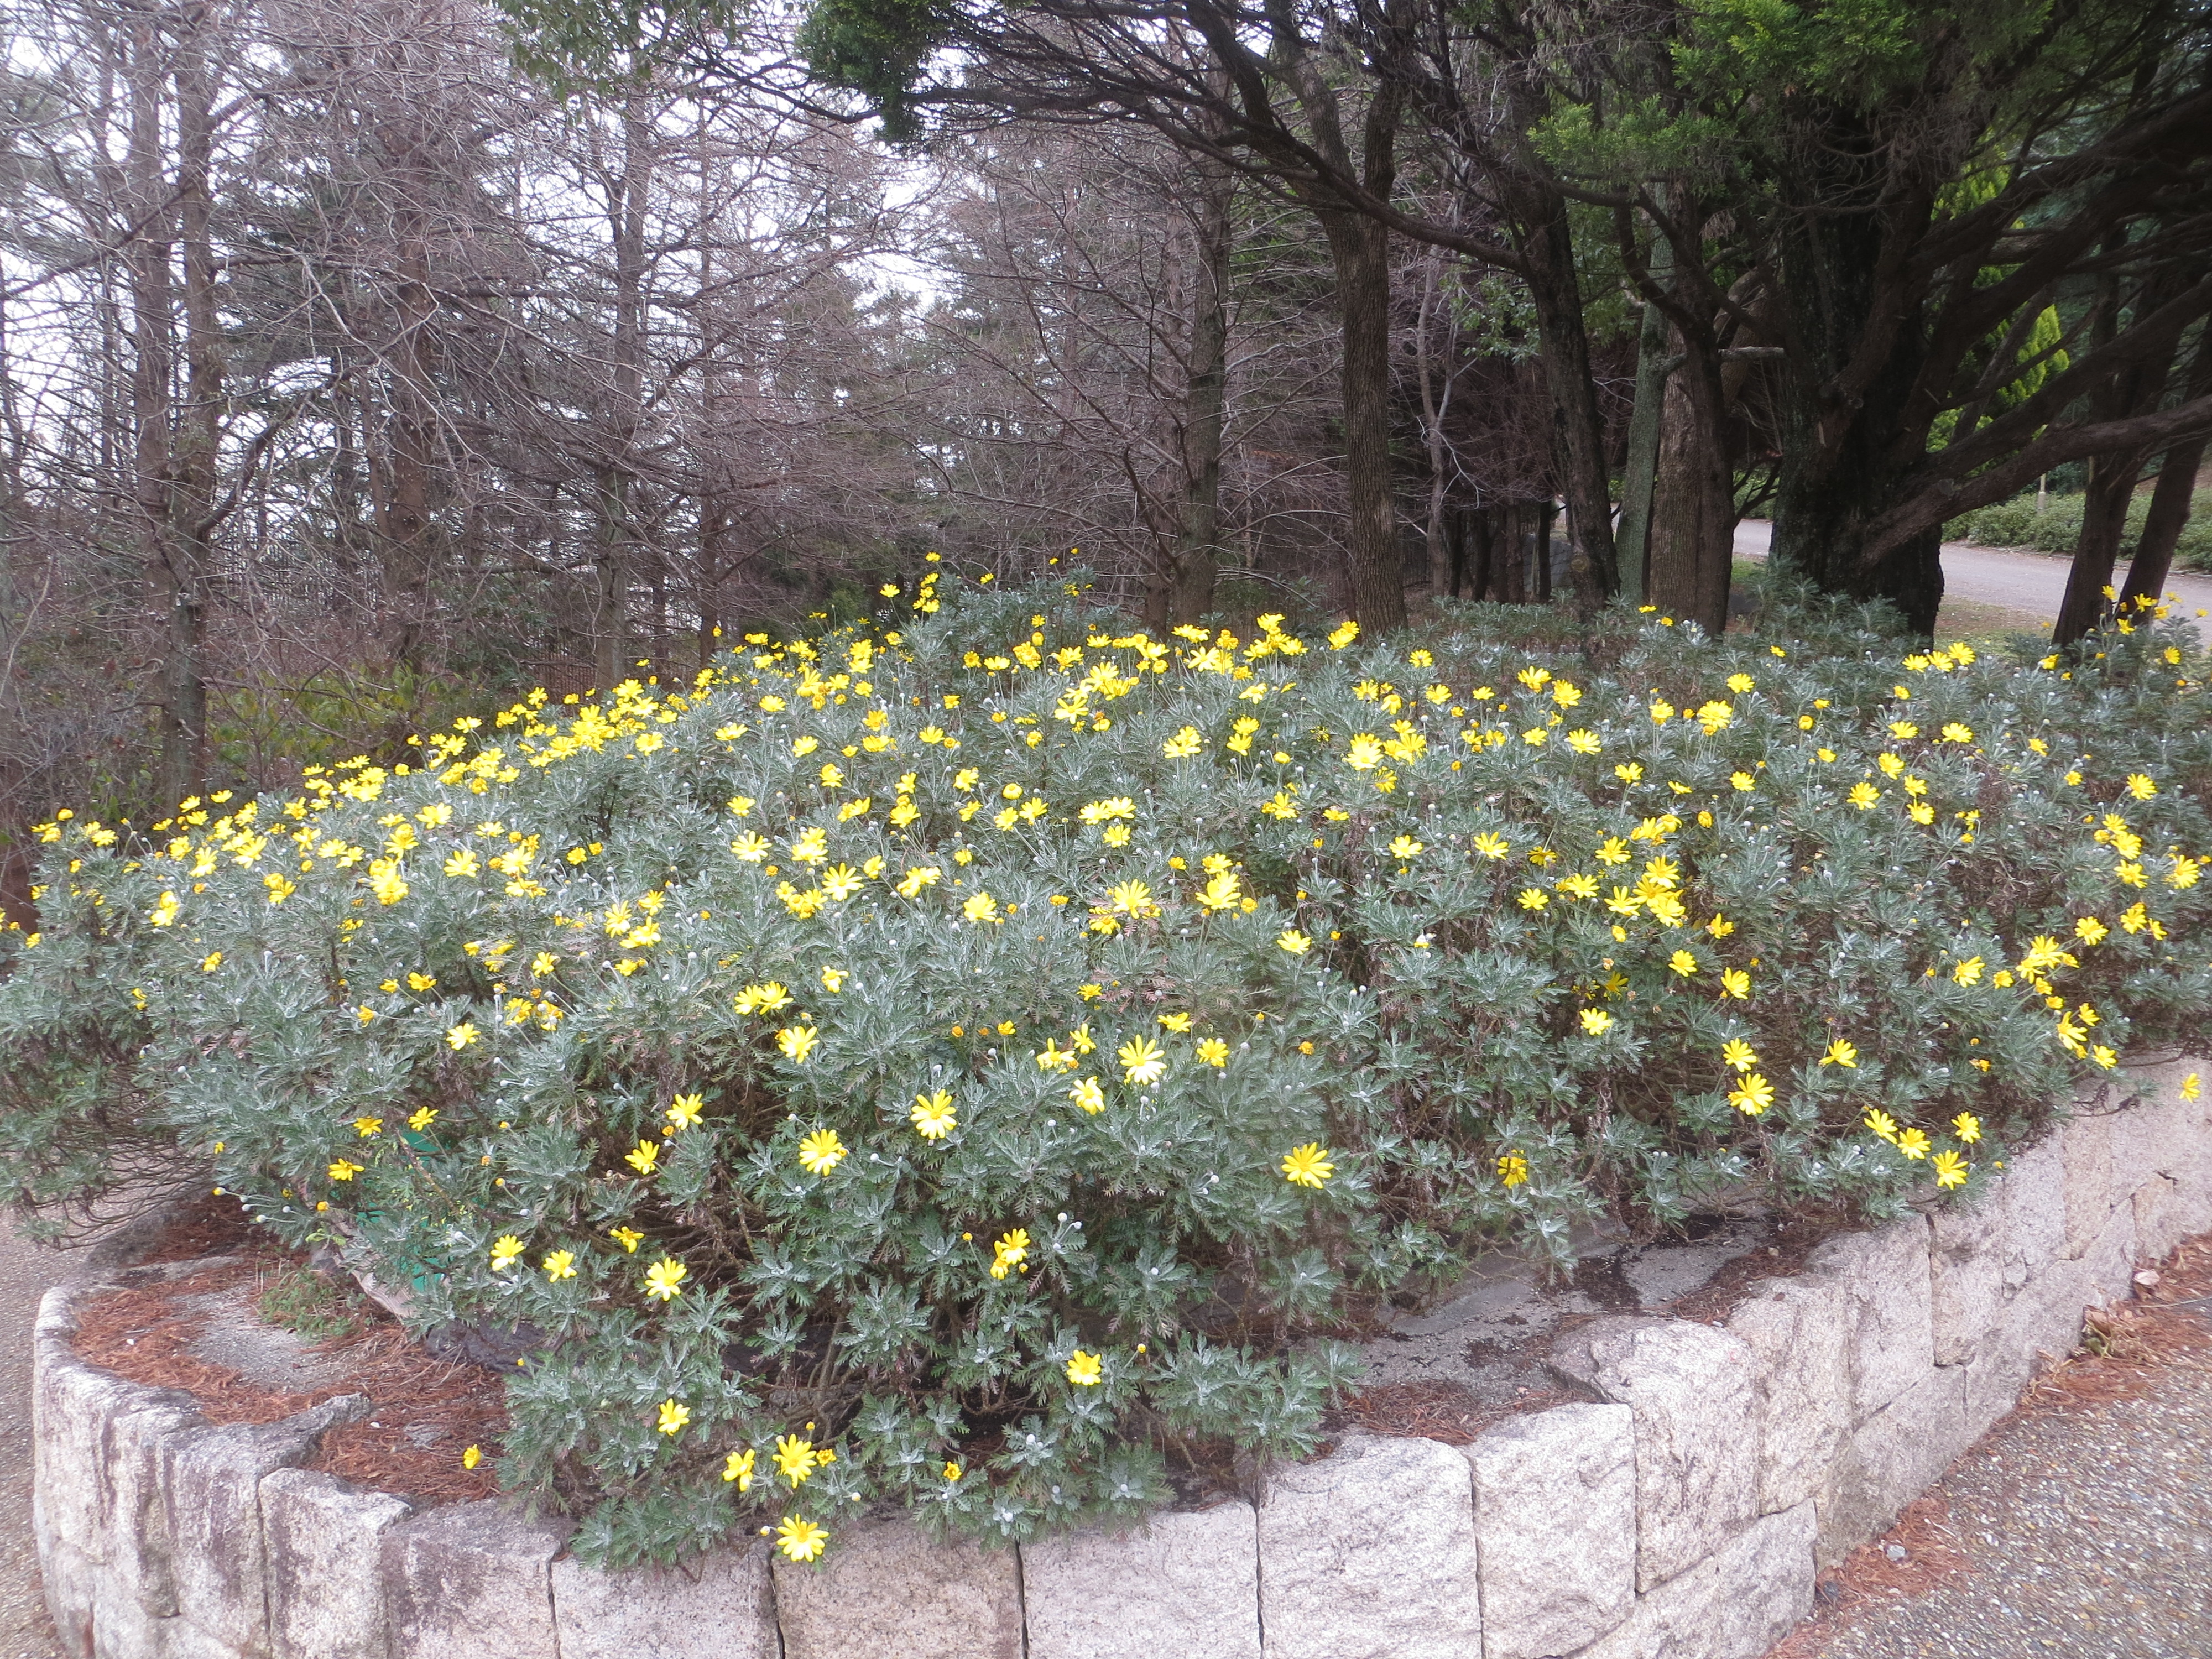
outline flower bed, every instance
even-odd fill
[[[963,595],[931,577],[877,629],[745,649],[681,690],[635,684],[568,708],[539,696],[424,742],[409,763],[315,770],[295,794],[194,802],[143,832],[68,817],[48,825],[43,935],[14,950],[0,1004],[11,1195],[51,1200],[111,1180],[131,1146],[198,1156],[288,1244],[334,1243],[424,1325],[463,1319],[534,1341],[511,1382],[502,1485],[579,1517],[579,1556],[621,1566],[768,1528],[787,1559],[806,1561],[878,1499],[1000,1543],[1151,1511],[1178,1469],[1305,1454],[1378,1309],[1449,1281],[1468,1252],[1502,1237],[1565,1267],[1583,1219],[1663,1229],[1716,1194],[1882,1221],[1926,1199],[1969,1205],[2080,1079],[2201,1026],[2211,1002],[2212,742],[2200,659],[2148,622],[2076,665],[1992,663],[1965,649],[1906,654],[1844,619],[1795,623],[1808,637],[1705,640],[1655,618],[1615,617],[1532,648],[1475,611],[1415,642],[1303,641],[1279,628],[1155,641],[1060,592]]]
[[[356,1396],[263,1428],[213,1426],[179,1395],[116,1381],[72,1351],[77,1310],[99,1290],[51,1293],[36,1334],[36,1515],[49,1601],[68,1656],[180,1654],[201,1659],[1146,1659],[1163,1651],[1248,1659],[1367,1653],[1397,1659],[1528,1659],[1573,1651],[1583,1659],[1754,1659],[1811,1609],[1814,1572],[1881,1529],[2016,1399],[2039,1353],[2073,1346],[2085,1307],[2125,1299],[2136,1265],[2212,1226],[2212,1103],[2179,1097],[2203,1059],[2145,1066],[2146,1094],[2119,1107],[2095,1097],[1969,1201],[1831,1239],[1796,1274],[1762,1282],[1721,1322],[1600,1318],[1569,1332],[1552,1362],[1587,1398],[1491,1425],[1465,1444],[1351,1435],[1328,1457],[1279,1468],[1255,1492],[1114,1534],[1089,1530],[999,1552],[923,1540],[909,1522],[878,1512],[841,1528],[840,1547],[808,1567],[772,1556],[763,1543],[688,1559],[678,1571],[599,1571],[564,1554],[569,1528],[476,1504],[427,1511],[302,1468],[336,1425],[368,1410]]]

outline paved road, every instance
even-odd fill
[[[1993,605],[2034,617],[2045,629],[2054,623],[2063,596],[2070,563],[2069,556],[2029,550],[1997,550],[1950,541],[1942,549],[1947,598]],[[2177,574],[2169,578],[2166,590],[2179,595],[2184,615],[2202,617],[2212,615],[2212,576]],[[1759,560],[1766,557],[1772,528],[1769,520],[1748,520],[1738,523],[1734,547],[1738,556]],[[2128,565],[2121,564],[2114,577],[2116,591],[2124,583]],[[2204,622],[2197,622],[2200,642],[2212,638]]]

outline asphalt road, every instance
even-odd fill
[[[2018,625],[2048,629],[2055,623],[2069,576],[2069,557],[2028,550],[1999,550],[1948,541],[1942,549],[1947,604],[1953,600],[1995,606],[2030,619]],[[2201,643],[2212,639],[2205,617],[2212,617],[2212,576],[2176,574],[2168,578],[2167,592],[2179,595],[2182,615],[2195,623]],[[1772,525],[1765,520],[1741,520],[1735,530],[1735,550],[1738,556],[1763,561],[1768,550]],[[2120,565],[2112,583],[2117,590],[2124,583],[2128,565]]]

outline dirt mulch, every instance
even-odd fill
[[[1777,1225],[1766,1246],[1725,1261],[1707,1284],[1654,1310],[1668,1316],[1713,1325],[1724,1325],[1735,1309],[1755,1295],[1765,1281],[1802,1273],[1817,1247],[1848,1230],[1848,1220],[1838,1216],[1814,1216],[1786,1219]]]
[[[1512,1400],[1486,1404],[1461,1383],[1438,1380],[1378,1385],[1352,1396],[1325,1419],[1325,1428],[1358,1427],[1378,1436],[1423,1437],[1453,1445],[1469,1444],[1486,1430],[1509,1418],[1589,1400],[1587,1394],[1562,1388],[1528,1387],[1519,1389]]]
[[[196,1297],[228,1291],[254,1297],[258,1284],[276,1269],[306,1270],[295,1260],[268,1246],[247,1249],[170,1282],[126,1287],[88,1301],[81,1307],[75,1349],[86,1360],[134,1382],[191,1392],[206,1419],[216,1424],[270,1424],[341,1395],[364,1393],[374,1407],[370,1419],[330,1431],[305,1467],[336,1474],[365,1487],[398,1493],[425,1507],[491,1498],[497,1492],[493,1464],[506,1425],[502,1378],[483,1366],[434,1359],[397,1324],[378,1316],[356,1334],[312,1345],[314,1352],[343,1359],[343,1376],[310,1393],[284,1392],[261,1387],[235,1370],[187,1352],[204,1330],[204,1315],[187,1304]],[[150,1261],[191,1261],[198,1250],[242,1241],[222,1237],[219,1222],[192,1216],[159,1244]],[[463,1467],[465,1448],[478,1446],[483,1458],[474,1470]]]

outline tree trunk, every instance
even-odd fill
[[[157,804],[165,812],[186,796],[201,793],[198,653],[201,624],[198,574],[175,538],[172,258],[175,209],[162,165],[162,118],[167,78],[160,31],[149,13],[132,18],[128,69],[131,108],[125,159],[129,211],[136,227],[128,250],[131,296],[131,400],[134,447],[134,488],[143,560],[159,636]]]
[[[1192,313],[1181,447],[1184,475],[1174,565],[1170,588],[1170,626],[1197,623],[1212,611],[1221,557],[1218,531],[1221,465],[1225,430],[1233,184],[1227,168],[1202,157],[1194,161],[1204,183],[1198,210],[1190,298]]]
[[[636,538],[629,495],[642,399],[645,251],[645,220],[652,157],[652,134],[641,92],[632,89],[623,105],[623,169],[609,200],[616,269],[615,315],[612,343],[615,431],[610,435],[613,458],[599,470],[599,502],[602,520],[597,575],[597,669],[603,693],[629,676],[629,589],[635,574]]]
[[[1534,569],[1536,602],[1549,605],[1553,598],[1552,542],[1559,514],[1556,504],[1548,499],[1538,507],[1534,540]]]
[[[2090,457],[2082,525],[2053,638],[2054,647],[2066,648],[2092,632],[2109,613],[2114,598],[2110,592],[2134,490],[2149,453],[2143,446],[2114,448]],[[2154,364],[2133,362],[2115,374],[2092,400],[2098,420],[2112,421],[2152,411],[2159,407],[2173,366],[2172,353]],[[2118,276],[2108,275],[2101,281],[2099,307],[2089,331],[2094,347],[2108,348],[2118,333],[2122,296]],[[2131,298],[2137,314],[2155,310],[2169,295],[2160,275],[2152,276]],[[2119,252],[2118,240],[2107,242],[2107,252]]]
[[[2125,530],[2125,520],[2144,458],[2141,451],[2129,450],[2091,457],[2089,479],[2085,493],[2083,520],[2053,636],[2055,647],[2069,647],[2094,630],[2110,612],[2112,600],[2108,596]]]
[[[1470,574],[1471,551],[1470,514],[1466,508],[1446,507],[1445,512],[1448,556],[1448,591],[1449,597],[1456,599],[1466,590]]]
[[[1480,603],[1488,599],[1493,580],[1495,535],[1491,508],[1479,507],[1468,511],[1465,516],[1470,553],[1466,592],[1470,599]]]
[[[1659,611],[1698,623],[1715,638],[1725,630],[1733,554],[1734,502],[1723,419],[1723,392],[1717,362],[1710,345],[1687,342],[1679,331],[1671,331],[1683,358],[1680,368],[1668,380],[1662,401],[1661,431],[1650,519],[1648,599]]]
[[[1342,320],[1341,389],[1347,513],[1348,587],[1352,614],[1370,635],[1395,631],[1405,625],[1403,561],[1399,544],[1390,453],[1390,278],[1387,229],[1366,216],[1343,210],[1322,210],[1318,216],[1331,250]]]
[[[429,483],[433,458],[434,410],[429,334],[434,312],[428,249],[427,170],[410,160],[397,170],[402,198],[396,215],[398,271],[391,361],[391,420],[380,540],[384,592],[392,660],[412,663],[420,657],[428,618],[431,570]]]
[[[172,730],[166,730],[161,769],[165,805],[203,787],[206,740],[205,633],[212,571],[216,471],[222,425],[223,364],[215,294],[216,273],[212,240],[213,89],[209,68],[210,7],[202,4],[185,13],[174,71],[178,114],[177,198],[185,279],[185,403],[173,441],[174,519],[170,546],[177,565],[179,602],[173,607],[167,702]]]
[[[1553,509],[1549,502],[1506,500],[1479,509],[1475,516],[1478,573],[1471,597],[1505,604],[1527,603],[1534,582],[1534,568],[1546,538],[1542,528]]]
[[[2197,474],[2208,442],[2202,436],[2178,443],[2166,452],[2120,601],[2123,614],[2154,606],[2161,597],[2179,538],[2190,518]],[[2202,328],[2183,399],[2186,403],[2212,393],[2212,325]]]
[[[1578,548],[1574,588],[1577,607],[1590,612],[1620,592],[1621,580],[1615,548],[1603,422],[1598,409],[1565,198],[1547,181],[1522,174],[1507,189],[1508,207],[1516,220],[1516,244],[1528,266],[1528,280],[1538,324],[1540,356],[1553,406],[1554,450],[1559,460],[1572,536]]]
[[[721,300],[716,290],[711,179],[711,149],[703,141],[707,123],[702,115],[698,165],[699,270],[696,292],[701,370],[700,411],[703,428],[698,445],[702,477],[698,506],[698,563],[695,588],[697,669],[708,669],[719,647],[720,586],[734,514],[726,487],[728,481],[722,419],[725,394],[722,363]]]
[[[1671,330],[1658,306],[1646,301],[1641,323],[1634,406],[1629,427],[1620,521],[1615,546],[1622,598],[1631,605],[1642,605],[1647,594],[1650,537],[1656,471],[1661,444],[1662,408],[1669,378],[1667,369]],[[1655,276],[1667,246],[1662,239],[1654,252]]]
[[[1770,571],[1822,592],[1893,601],[1912,633],[1932,637],[1943,588],[1938,530],[1903,544],[1870,569],[1861,556],[1875,521],[1902,492],[1920,456],[1905,453],[1897,439],[1924,351],[1918,315],[1878,314],[1880,307],[1897,305],[1885,258],[1885,216],[1869,212],[1790,216],[1779,240],[1778,312],[1785,352],[1778,400],[1781,447]],[[1798,200],[1847,199],[1868,185],[1877,167],[1873,141],[1845,134],[1808,162],[1825,176],[1795,183]],[[1862,383],[1843,380],[1862,343],[1886,330],[1891,344]]]
[[[2178,445],[2166,452],[2120,601],[2123,615],[2160,604],[2179,538],[2190,518],[2197,472],[2207,447],[2205,439],[2199,438]]]
[[[1449,483],[1448,463],[1451,453],[1443,426],[1450,398],[1453,378],[1448,371],[1439,376],[1432,326],[1442,295],[1443,251],[1431,248],[1425,258],[1423,289],[1414,335],[1418,385],[1430,477],[1425,538],[1431,599],[1449,597],[1453,590],[1455,559],[1446,503]],[[1443,300],[1444,315],[1449,315],[1449,301]]]

